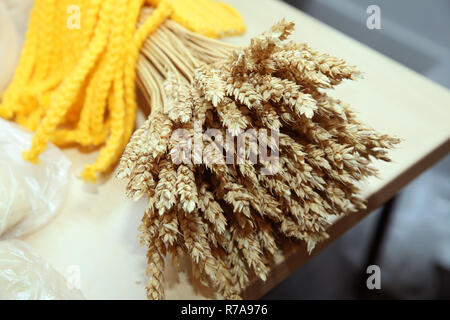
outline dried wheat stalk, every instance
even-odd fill
[[[248,47],[237,49],[213,63],[204,64],[198,63],[204,52],[192,59],[190,67],[196,67],[193,77],[170,76],[168,72],[159,76],[166,79],[164,98],[158,102],[165,108],[154,108],[148,122],[136,132],[122,158],[118,173],[119,177],[129,179],[127,191],[130,196],[136,199],[146,194],[149,199],[141,230],[142,240],[148,248],[150,282],[147,287],[148,297],[154,299],[163,298],[163,281],[164,257],[168,252],[175,257],[185,255],[191,258],[196,276],[204,283],[213,287],[226,298],[235,299],[253,276],[266,280],[271,262],[278,249],[281,240],[294,239],[306,242],[309,251],[326,238],[331,216],[347,214],[365,208],[364,202],[359,195],[358,182],[378,172],[370,164],[373,158],[388,161],[387,151],[400,141],[395,138],[380,134],[358,122],[350,108],[339,100],[329,97],[325,91],[347,79],[359,78],[359,71],[342,60],[314,51],[306,45],[285,41],[295,26],[283,20],[265,33],[253,39]],[[202,129],[215,128],[226,135],[236,136],[248,129],[254,129],[252,135],[258,135],[265,129],[279,130],[279,144],[274,143],[272,138],[262,139],[272,152],[279,151],[278,171],[271,175],[260,174],[262,168],[269,169],[270,163],[263,161],[255,164],[247,159],[226,164],[224,155],[242,156],[234,144],[203,136],[194,148],[187,142],[186,135],[190,138],[195,137],[195,125],[200,122]],[[175,130],[185,128],[185,137],[176,137]],[[248,142],[248,157],[254,145],[251,138]],[[207,147],[200,153],[196,147]]]
[[[164,84],[170,73],[177,83],[188,84],[192,82],[196,68],[205,63],[209,64],[225,59],[230,53],[238,47],[236,46],[202,36],[186,29],[177,23],[171,20],[167,20],[164,24],[157,29],[146,41],[143,46],[141,52],[138,62],[138,85],[144,95],[150,106],[166,106],[169,98],[167,93],[164,89]],[[148,17],[151,16],[153,9],[150,7],[145,7],[141,12],[140,23],[145,22]]]

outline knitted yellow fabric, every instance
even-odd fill
[[[14,121],[35,132],[31,149],[23,153],[24,159],[37,163],[39,154],[45,150],[48,140],[60,146],[77,145],[87,147],[101,147],[98,158],[94,164],[86,166],[82,176],[85,180],[96,181],[98,173],[108,171],[118,160],[133,131],[137,108],[135,92],[135,71],[140,49],[146,37],[169,17],[193,31],[212,37],[239,34],[246,30],[241,17],[234,9],[224,4],[210,0],[36,0],[31,15],[24,48],[12,82],[2,96],[0,116]],[[156,8],[151,17],[137,30],[137,22],[140,10],[146,2]]]
[[[207,0],[196,0],[192,1],[188,0],[173,0],[172,5],[174,11],[171,17],[171,19],[186,27],[192,31],[208,37],[217,38],[239,34],[245,32],[245,25],[239,13],[232,7],[225,3]],[[147,2],[153,6],[156,6],[164,0],[147,0]]]

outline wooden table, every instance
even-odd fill
[[[243,15],[249,29],[245,36],[228,40],[234,43],[245,45],[251,37],[265,30],[274,22],[284,17],[296,22],[297,27],[293,39],[310,43],[313,47],[346,59],[349,63],[358,65],[365,74],[365,79],[357,82],[347,82],[336,89],[332,94],[351,104],[361,119],[381,132],[398,135],[404,140],[392,154],[393,164],[376,163],[382,176],[381,180],[371,179],[365,184],[364,195],[368,202],[368,210],[342,218],[330,228],[330,240],[315,249],[314,254],[348,230],[375,208],[379,207],[413,179],[448,153],[450,149],[450,92],[414,72],[284,3],[268,0],[225,0],[237,8]],[[111,176],[97,185],[87,185],[76,178],[85,163],[94,161],[96,154],[83,155],[76,150],[66,150],[67,155],[73,162],[73,176],[67,201],[60,214],[42,230],[23,239],[31,245],[50,263],[66,277],[79,268],[83,293],[89,299],[145,299],[145,249],[140,247],[137,238],[137,229],[144,210],[145,201],[134,203],[124,197],[125,185]],[[259,298],[292,273],[310,258],[301,244],[290,248],[284,256],[280,256],[266,283],[255,281],[244,293],[245,298]],[[177,274],[170,266],[167,271],[166,296],[170,299],[191,299],[214,298],[212,291],[200,285],[185,274]]]

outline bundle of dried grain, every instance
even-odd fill
[[[127,194],[136,200],[147,194],[148,203],[141,228],[142,243],[148,247],[148,297],[152,299],[164,298],[163,281],[165,256],[169,254],[176,259],[182,255],[190,257],[196,276],[205,284],[213,287],[226,298],[237,298],[253,276],[266,280],[270,263],[283,240],[294,239],[306,242],[310,252],[318,242],[327,238],[327,230],[332,216],[347,214],[365,208],[357,185],[360,180],[377,173],[370,165],[373,158],[388,161],[387,150],[397,143],[398,139],[379,134],[358,122],[348,106],[326,94],[325,89],[331,88],[346,79],[355,79],[360,71],[341,60],[315,51],[306,45],[286,41],[295,25],[282,21],[263,34],[253,39],[248,47],[236,50],[225,59],[213,64],[204,64],[196,70],[191,84],[177,82],[177,77],[168,76],[165,86],[167,98],[162,108],[154,108],[149,120],[132,137],[119,166],[118,177],[129,179]]]

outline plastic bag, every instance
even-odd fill
[[[17,63],[19,55],[19,48],[18,37],[17,32],[13,23],[10,18],[6,8],[2,2],[0,2],[0,70],[3,70],[0,73],[0,92],[6,89],[7,84],[8,84],[12,77],[14,69]]]
[[[23,0],[19,1],[15,0],[0,0],[0,83],[0,92],[5,90],[13,75],[14,69],[18,61],[23,42],[29,14],[33,3],[33,0]]]
[[[68,185],[70,162],[57,147],[50,145],[40,157],[41,163],[37,165],[26,162],[22,159],[22,152],[30,147],[31,141],[31,135],[15,124],[0,119],[0,239],[15,238],[29,233],[44,225],[54,216],[64,200]]]
[[[30,13],[34,4],[34,0],[19,0],[21,1],[13,0],[0,0],[0,3],[3,3],[7,10],[12,20],[15,25],[19,35],[21,42],[23,42],[27,28]]]
[[[26,243],[16,240],[10,240],[8,241],[0,241],[0,300],[79,300],[84,299],[83,295],[80,290],[69,288],[67,281],[47,263],[37,256],[33,251]]]

